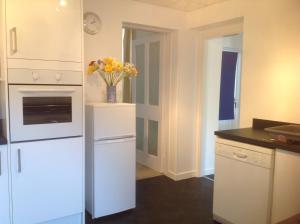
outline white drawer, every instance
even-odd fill
[[[83,80],[82,76],[83,76],[82,72],[76,71],[70,71],[48,70],[44,70],[24,69],[8,69],[8,83],[11,84],[45,84],[66,85],[81,85]]]

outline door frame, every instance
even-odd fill
[[[123,22],[122,28],[133,29],[148,31],[156,32],[161,33],[162,37],[162,45],[161,49],[162,53],[161,64],[161,71],[162,77],[160,80],[160,116],[161,124],[159,128],[158,147],[160,147],[161,155],[161,168],[160,172],[170,177],[170,163],[172,163],[171,158],[172,155],[170,147],[171,147],[170,140],[172,137],[173,132],[172,130],[172,126],[174,122],[172,124],[173,116],[172,111],[173,105],[173,101],[171,93],[174,88],[177,88],[173,84],[177,82],[176,77],[172,76],[173,68],[176,62],[174,53],[173,53],[176,48],[175,42],[176,38],[176,32],[177,31],[158,27],[154,27],[150,26]],[[131,53],[131,62],[132,60],[132,51]]]
[[[195,100],[196,104],[196,112],[195,133],[195,165],[196,163],[195,171],[196,169],[195,176],[199,177],[207,175],[204,166],[205,151],[202,146],[204,127],[203,129],[204,109],[204,105],[205,93],[202,86],[205,80],[205,75],[203,71],[203,66],[204,56],[203,54],[205,41],[209,39],[216,38],[243,33],[243,18],[237,18],[236,20],[232,20],[225,22],[221,24],[212,24],[208,26],[204,27],[199,27],[199,37],[197,41],[197,53],[196,57],[200,63],[196,66],[196,96]],[[242,74],[242,65],[241,70],[240,74]],[[241,91],[240,97],[242,93]],[[241,81],[242,84],[242,78]]]

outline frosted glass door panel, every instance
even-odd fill
[[[144,149],[144,119],[142,118],[138,118],[137,116],[136,121],[136,145],[137,149],[143,151]]]
[[[162,65],[161,62],[162,57],[161,52],[162,46],[161,35],[153,34],[149,36],[138,37],[133,42],[133,63],[135,63],[139,72],[139,76],[135,79],[133,87],[133,94],[136,105],[136,109],[137,118],[136,123],[137,137],[136,141],[137,151],[136,149],[137,157],[137,162],[160,172],[161,170],[160,136],[160,114],[161,110],[160,105],[160,89]]]
[[[159,85],[160,65],[160,42],[153,42],[155,43],[150,43],[149,50],[149,104],[152,105],[158,106],[159,104]]]
[[[156,121],[149,120],[148,123],[148,151],[150,155],[158,156],[158,122]]]
[[[145,100],[144,101],[145,95],[145,45],[143,44],[141,45],[136,46],[136,65],[139,72],[139,74],[136,79],[136,103],[140,104],[144,104]]]

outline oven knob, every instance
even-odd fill
[[[35,72],[33,72],[32,75],[33,80],[35,81],[39,80],[40,76],[39,73]]]
[[[63,74],[57,73],[55,78],[56,78],[57,81],[61,81],[62,75]]]

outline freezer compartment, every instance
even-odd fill
[[[136,199],[135,195],[136,189],[136,170],[135,166],[136,162],[135,143],[135,138],[126,138],[128,139],[123,139],[100,141],[94,143],[94,205],[93,218],[96,218],[105,216],[132,209],[136,207]]]
[[[134,136],[136,135],[136,109],[135,104],[130,104],[120,103],[116,104],[100,103],[91,103],[86,106],[93,111],[90,116],[89,119],[93,120],[93,128],[94,134],[93,139],[97,141],[97,140],[101,140]]]

